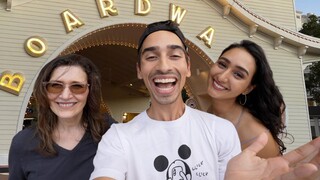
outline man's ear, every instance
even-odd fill
[[[136,65],[137,75],[138,79],[142,79],[140,66],[139,63],[136,63]]]
[[[187,62],[187,66],[188,70],[187,77],[190,77],[191,75],[191,63],[189,53],[186,57]]]

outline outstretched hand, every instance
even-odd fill
[[[273,179],[278,179],[276,180],[285,179],[320,179],[320,137],[300,147],[281,156],[273,158],[263,159],[255,155],[266,145],[268,138],[266,133],[262,133],[256,140],[256,141],[238,155],[231,159],[228,164],[225,176],[225,180],[243,179],[250,180]]]

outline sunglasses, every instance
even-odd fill
[[[81,94],[85,92],[86,92],[87,88],[89,85],[90,84],[80,83],[73,83],[68,85],[63,83],[57,82],[44,82],[43,84],[45,87],[47,92],[50,93],[56,94],[61,93],[67,86],[71,92],[75,94]]]

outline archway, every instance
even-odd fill
[[[62,55],[74,53],[83,55],[91,59],[99,68],[102,76],[103,92],[103,99],[107,109],[117,121],[122,121],[123,115],[125,113],[139,113],[149,106],[149,94],[142,81],[138,79],[136,73],[137,51],[137,42],[147,24],[129,23],[124,24],[118,24],[101,28],[91,32],[85,35],[74,42],[59,54]],[[209,70],[212,60],[198,47],[193,43],[187,39],[187,44],[189,48],[189,52],[191,59],[191,67],[192,77],[188,78],[185,87],[186,95],[191,98],[186,103],[198,109],[206,110],[208,106],[208,98],[206,94],[207,73]]]

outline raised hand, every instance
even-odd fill
[[[226,172],[225,176],[225,180],[244,179],[249,180],[272,179],[316,179],[320,179],[320,173],[319,169],[320,165],[320,137],[294,150],[287,153],[282,156],[267,159],[263,159],[255,155],[266,145],[267,141],[267,135],[264,133],[257,138],[255,142],[239,154],[229,161]]]

